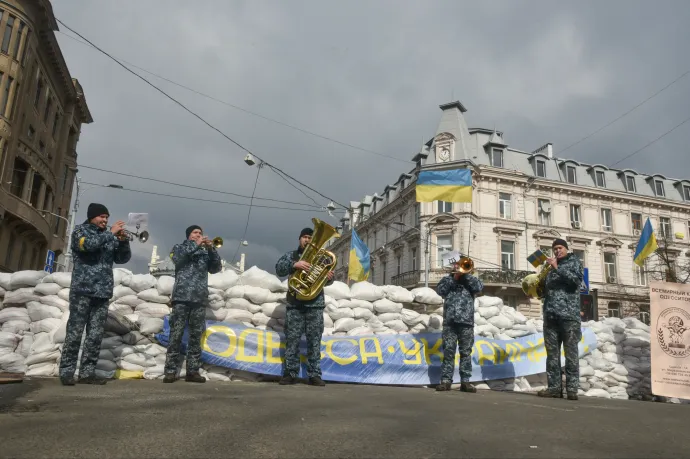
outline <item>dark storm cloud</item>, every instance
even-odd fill
[[[617,117],[690,68],[685,46],[690,40],[687,24],[690,7],[686,2],[581,2],[569,5],[551,2],[347,2],[232,2],[220,1],[78,2],[54,2],[55,15],[113,55],[251,111],[381,153],[408,161],[435,132],[440,113],[437,106],[454,98],[466,105],[469,126],[502,129],[510,146],[529,151],[553,141],[555,153]],[[242,162],[245,153],[141,81],[95,51],[58,34],[69,68],[82,84],[96,122],[83,128],[78,150],[80,164],[250,195],[257,173]],[[376,192],[411,168],[411,164],[376,156],[307,135],[222,105],[141,73],[244,146],[342,204]],[[248,208],[159,197],[108,189],[90,189],[82,197],[78,218],[82,220],[88,201],[106,202],[115,218],[131,212],[150,212],[152,239],[145,247],[136,246],[130,268],[143,271],[154,243],[163,255],[183,237],[186,225],[198,222],[210,236],[224,236],[223,257],[231,258],[244,231]],[[690,87],[690,75],[610,127],[562,154],[577,160],[610,164],[649,142],[686,118]],[[272,271],[277,256],[294,247],[298,233],[314,216],[333,222],[324,212],[296,212],[274,209],[253,209],[248,233],[247,262]],[[690,177],[686,159],[690,122],[619,166],[677,177]],[[190,190],[82,169],[82,179],[158,192],[248,203],[247,199]],[[311,202],[268,169],[262,169],[256,195],[307,203]],[[328,200],[310,193],[323,206]]]

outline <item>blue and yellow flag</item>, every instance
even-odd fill
[[[536,268],[539,268],[547,260],[547,256],[539,249],[533,253],[529,256],[527,258],[528,262]]]
[[[348,279],[354,280],[355,282],[359,282],[367,280],[370,272],[370,253],[367,246],[359,237],[353,227],[352,231],[351,242],[351,247],[349,259]]]
[[[472,172],[468,169],[455,169],[453,170],[444,170],[420,171],[416,184],[416,202],[422,202],[442,201],[449,202],[472,202]]]
[[[649,218],[647,219],[638,242],[634,258],[634,262],[641,267],[643,267],[645,259],[647,258],[657,250],[658,246],[655,234]]]

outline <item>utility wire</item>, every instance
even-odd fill
[[[672,132],[681,126],[690,121],[690,118],[688,118],[683,121],[677,125],[655,139],[651,141],[639,149],[624,157],[609,166],[611,168],[625,160],[630,158],[634,156],[656,142]]]
[[[215,131],[242,150],[254,156],[268,165],[270,164],[254,153],[224,133],[219,129],[211,124],[199,115],[174,98],[142,76],[132,70],[111,55],[94,44],[89,40],[68,26],[58,18],[56,18],[56,21],[88,43],[100,52],[108,57],[130,73],[134,75],[159,92],[206,125],[210,128]],[[317,191],[281,170],[285,175],[289,177],[294,181],[327,199],[345,208],[348,208],[329,197]],[[280,170],[278,167],[273,166],[274,169]]]
[[[275,209],[294,211],[314,212],[314,209],[293,208],[278,206],[271,206],[233,202],[207,199],[185,196],[181,196],[135,189],[118,186],[112,186],[82,181],[80,181],[81,184],[90,185],[105,188],[128,191],[138,193],[181,199],[191,200],[199,202],[205,202],[229,205],[234,205],[247,207],[251,206],[260,208]]]
[[[569,149],[590,138],[608,127],[629,114],[650,100],[655,97],[674,84],[689,74],[690,74],[690,69],[684,73],[662,88],[650,96],[645,99],[641,102],[605,125],[570,145],[559,151],[562,153]]]
[[[367,153],[388,158],[405,163],[411,163],[412,161],[402,159],[389,155],[364,148],[323,135],[276,120],[254,112],[231,103],[217,98],[153,72],[120,58],[120,60],[124,63],[132,67],[186,90],[219,103],[251,115],[282,126],[325,140],[344,146]],[[63,32],[57,31],[62,35],[86,46],[93,46],[88,43],[82,41]]]
[[[318,202],[315,200],[301,189],[295,185],[281,173],[279,171],[275,170],[271,167],[271,171],[272,169],[276,175],[277,175],[284,180],[291,186],[300,192],[309,199],[313,201],[316,206],[319,206]]]
[[[231,260],[231,263],[234,262],[237,255],[244,240],[245,240],[250,220],[254,195],[256,191],[258,183],[260,172],[263,167],[264,163],[259,163],[257,167],[257,172],[252,194],[252,196],[249,207],[248,212],[246,223],[243,235],[238,244],[236,251]]]
[[[153,178],[140,176],[89,166],[81,165],[80,163],[79,168],[94,170],[129,177],[177,186],[187,188],[235,196],[249,199],[253,197],[245,195],[229,192],[182,184]],[[311,207],[315,207],[321,210],[321,206],[316,203],[316,207],[309,204],[268,198],[254,197],[255,200],[262,200],[282,203],[299,205]]]

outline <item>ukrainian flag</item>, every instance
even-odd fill
[[[634,257],[634,262],[641,267],[643,267],[645,259],[647,258],[657,250],[658,246],[655,234],[649,218],[647,219],[640,237]]]
[[[416,202],[422,202],[442,201],[449,202],[472,202],[472,174],[471,170],[465,169],[453,169],[455,170],[429,171],[420,171],[416,184]]]
[[[367,246],[359,237],[353,227],[352,231],[351,242],[351,248],[349,258],[348,278],[358,282],[367,280],[370,272],[370,253]]]

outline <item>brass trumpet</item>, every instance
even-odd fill
[[[119,232],[116,235],[117,238],[122,241],[128,240],[132,242],[135,238],[139,240],[139,242],[144,243],[149,239],[149,235],[148,231],[142,231],[141,233],[137,232],[132,232],[128,230],[124,229]],[[112,229],[111,225],[108,229]]]
[[[223,245],[223,239],[220,237],[216,237],[209,243],[211,244],[206,244],[206,243],[203,245],[208,245],[213,247],[217,249],[222,247]]]
[[[466,274],[474,272],[474,264],[473,260],[469,257],[461,257],[459,261],[454,262],[450,274]]]

